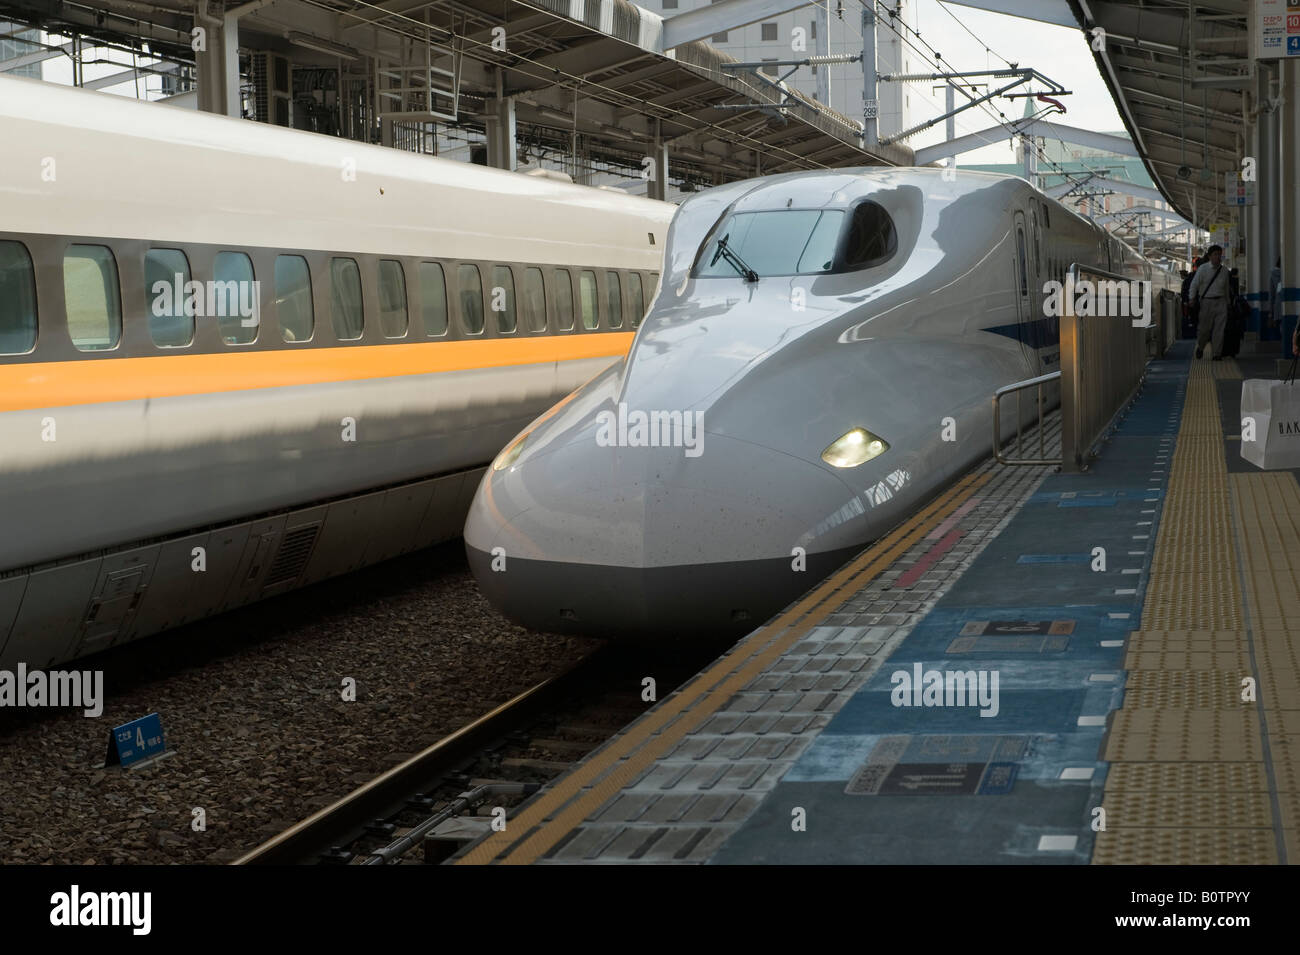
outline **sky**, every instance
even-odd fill
[[[1078,30],[932,0],[911,0],[919,34],[956,70],[986,70],[1005,66],[1003,59],[1033,68],[1073,93],[1061,99],[1068,113],[1049,117],[1052,121],[1096,131],[1123,131],[1122,122],[1094,62],[1087,38]],[[969,165],[1015,161],[1014,151],[1005,137],[1000,144],[966,154],[961,161]],[[994,120],[982,110],[972,109],[957,116],[957,136],[989,128]],[[943,91],[931,93],[931,82],[911,84],[912,95],[922,95],[932,103],[922,119],[942,114]],[[915,147],[944,141],[942,124],[906,141]],[[1023,115],[1024,100],[990,102],[1012,119]],[[1067,6],[1062,0],[1043,0],[1042,6]]]
[[[1080,31],[933,0],[909,0],[920,36],[939,52],[952,69],[981,70],[1004,66],[1002,58],[1038,70],[1074,93],[1062,99],[1069,112],[1052,120],[1092,130],[1119,131],[1124,127],[1093,61],[1087,41]],[[931,81],[909,84],[917,122],[940,115],[943,110],[943,91],[931,91]],[[997,144],[965,155],[961,161],[966,164],[1012,163],[1016,157],[1007,137]],[[987,129],[994,121],[983,110],[971,109],[956,118],[957,135]],[[45,61],[45,79],[57,82],[71,83],[71,68],[65,57]],[[942,141],[945,127],[941,124],[905,141],[914,148]],[[1023,115],[1024,100],[990,102],[1012,119]],[[91,67],[85,70],[90,79],[123,69],[116,66]],[[123,84],[110,91],[126,95],[136,95],[132,83]],[[1065,7],[1064,0],[1041,0],[1044,7],[1055,4]],[[918,107],[917,96],[929,102],[927,107]],[[159,80],[149,79],[150,88],[157,88]],[[925,49],[914,37],[914,44]]]

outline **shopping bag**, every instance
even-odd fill
[[[1294,362],[1291,375],[1286,381],[1253,379],[1243,381],[1241,403],[1242,432],[1241,457],[1264,470],[1300,468],[1300,386],[1294,379]]]

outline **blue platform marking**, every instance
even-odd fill
[[[1131,630],[1139,630],[1152,550],[1158,532],[1185,391],[1192,343],[1178,342],[1165,360],[1151,364],[1144,391],[1086,474],[1051,474],[881,666],[836,714],[745,824],[714,856],[713,862],[924,863],[1086,863],[1092,854],[1091,808],[1099,806],[1108,768],[1099,758],[1107,717],[1124,700],[1124,644]],[[916,674],[930,671],[984,674],[998,676],[998,715],[981,718],[978,706],[895,706],[896,673]],[[845,793],[850,781],[888,778],[877,764],[883,746],[913,786],[905,792],[896,778],[888,792]],[[1015,758],[994,757],[971,739],[1023,738],[1025,746]],[[1072,851],[1039,852],[1040,835],[1077,834]],[[926,751],[948,754],[950,786],[940,775],[915,771],[929,762]],[[809,832],[791,835],[789,816],[791,805],[806,808]],[[1105,571],[1094,571],[1092,555],[1097,546],[1106,549]],[[986,628],[974,622],[1025,621],[1024,627]],[[984,767],[977,789],[970,789],[976,763]]]

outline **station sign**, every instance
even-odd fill
[[[1260,59],[1277,59],[1291,57],[1300,57],[1300,0],[1255,0],[1252,30],[1255,58]]]
[[[1232,206],[1252,206],[1256,204],[1255,193],[1255,183],[1251,181],[1243,181],[1237,172],[1231,170],[1225,173],[1225,184],[1224,195],[1226,204]]]

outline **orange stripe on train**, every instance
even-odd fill
[[[130,358],[101,358],[69,361],[0,365],[0,412],[264,388],[315,384],[607,357],[622,357],[630,346],[634,333],[620,332],[523,338],[413,343],[200,354],[180,354]]]

